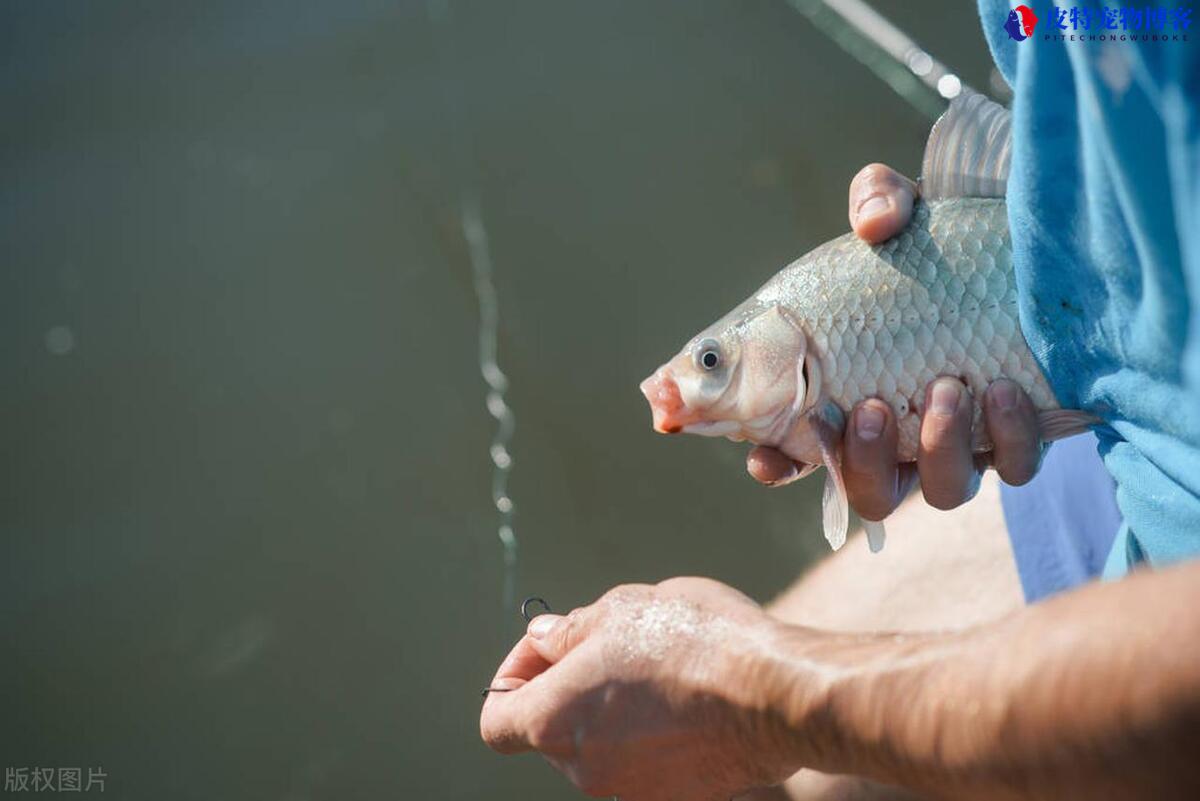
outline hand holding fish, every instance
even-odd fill
[[[843,438],[843,472],[850,506],[864,519],[881,520],[893,512],[918,477],[926,501],[936,508],[951,509],[971,499],[978,490],[981,466],[992,465],[1006,483],[1013,485],[1025,484],[1035,475],[1041,456],[1036,411],[1027,394],[1013,382],[1001,378],[989,386],[983,398],[983,419],[994,449],[986,454],[972,455],[969,404],[960,404],[961,383],[955,379],[938,379],[939,397],[956,410],[946,413],[926,400],[927,415],[922,419],[920,452],[915,463],[898,463],[896,421],[890,405],[874,397],[856,405]],[[914,181],[879,163],[866,166],[852,180],[849,193],[849,218],[854,234],[869,244],[881,244],[899,233],[909,224],[918,189]],[[747,455],[747,470],[757,480],[769,486],[782,486],[799,476],[803,467],[773,447],[757,446]]]
[[[971,92],[955,99],[930,133],[923,162],[920,200],[912,183],[878,164],[867,168],[852,186],[851,232],[818,247],[778,272],[749,298],[688,341],[683,349],[641,384],[658,431],[724,437],[775,449],[783,458],[762,450],[752,455],[750,469],[779,483],[826,468],[821,524],[834,550],[846,541],[851,500],[861,512],[871,550],[883,548],[882,518],[895,507],[915,472],[931,505],[950,509],[975,493],[979,465],[992,461],[1006,480],[1021,484],[1036,471],[1041,443],[1080,433],[1101,420],[1085,411],[1061,408],[1021,331],[1005,194],[1011,155],[1009,111]]]

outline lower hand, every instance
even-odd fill
[[[676,799],[724,801],[740,791],[781,781],[799,767],[783,753],[781,725],[764,712],[769,706],[763,671],[754,669],[779,626],[747,597],[725,585],[707,579],[678,578],[655,585],[628,585],[612,590],[595,603],[564,616],[538,616],[499,668],[491,686],[514,691],[489,694],[481,714],[481,734],[489,746],[503,753],[537,750],[589,796],[619,796],[624,801],[650,801]]]
[[[859,403],[849,417],[843,443],[843,472],[850,504],[864,519],[881,520],[893,511],[918,477],[927,502],[938,509],[951,509],[971,499],[979,487],[980,471],[991,463],[1005,482],[1015,486],[1027,483],[1036,473],[1042,453],[1035,408],[1025,392],[1014,382],[1002,378],[989,386],[982,399],[983,419],[994,449],[981,460],[971,450],[973,400],[958,379],[939,378],[927,387],[920,436],[920,447],[916,464],[897,464],[897,424],[891,405],[876,398]],[[857,236],[873,244],[883,242],[900,232],[909,222],[917,191],[915,183],[884,165],[872,164],[861,170],[851,183],[849,217]],[[777,486],[797,474],[798,466],[776,449],[759,447],[750,452],[747,463],[750,474],[761,482]]]

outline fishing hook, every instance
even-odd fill
[[[532,596],[522,601],[520,612],[522,616],[527,622],[531,622],[533,616],[530,615],[528,608],[531,603],[536,603],[541,605],[544,611],[540,614],[552,613],[550,606],[542,597]]]
[[[537,614],[543,614],[552,613],[551,607],[543,598],[536,596],[532,596],[525,599],[522,603],[520,609],[520,613],[527,623],[538,615],[531,615],[529,610],[530,604],[537,604],[541,606],[544,611]],[[481,695],[486,698],[489,693],[496,692],[509,692],[516,688],[499,688],[487,687],[482,689]]]

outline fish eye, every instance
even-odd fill
[[[717,369],[721,364],[720,344],[715,340],[711,339],[706,339],[697,345],[695,360],[698,367],[704,370],[709,371]]]

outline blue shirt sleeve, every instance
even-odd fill
[[[1050,449],[1036,477],[1028,484],[1016,488],[1001,484],[1000,492],[1002,508],[1026,602],[1032,603],[1087,582],[1101,575],[1121,524],[1121,516],[1116,506],[1113,480],[1097,453],[1097,437],[1089,433],[1062,440]]]
[[[1013,167],[1008,186],[1008,206],[1023,331],[1063,407],[1091,410],[1107,422],[1097,430],[1100,454],[1116,485],[1116,497],[1123,521],[1105,572],[1117,576],[1138,560],[1163,565],[1200,554],[1200,30],[1192,31],[1189,10],[1174,17],[1175,3],[1136,8],[1162,11],[1163,26],[1147,19],[1142,29],[1106,29],[1094,16],[1088,28],[1071,28],[1050,4],[1030,4],[1039,20],[1032,36],[1016,42],[1003,30],[1011,5],[1003,0],[980,0],[981,21],[996,63],[1013,86]]]

